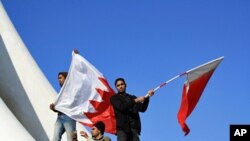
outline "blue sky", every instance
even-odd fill
[[[54,88],[59,92],[59,87],[56,74],[60,71],[68,71],[71,59],[71,51],[76,47],[84,57],[103,73],[114,89],[113,82],[117,77],[124,77],[128,85],[127,91],[137,96],[145,95],[148,90],[155,87],[165,80],[201,64],[221,56],[225,56],[224,60],[217,69],[208,84],[197,106],[187,121],[191,131],[189,135],[185,137],[177,121],[177,113],[179,109],[183,84],[185,76],[160,89],[151,100],[148,110],[141,114],[142,126],[141,141],[164,140],[181,141],[229,141],[229,124],[250,124],[250,114],[249,110],[250,102],[249,89],[250,69],[250,17],[250,2],[246,0],[213,0],[207,1],[203,0],[129,0],[125,1],[105,0],[42,0],[38,1],[28,0],[2,0],[8,14],[28,49],[43,72]],[[115,136],[108,134],[115,141]]]

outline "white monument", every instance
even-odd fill
[[[27,141],[31,140],[42,141],[46,141],[51,140],[53,135],[54,125],[56,120],[57,114],[49,110],[49,104],[54,102],[56,96],[56,92],[44,75],[30,54],[22,40],[15,29],[8,16],[0,0],[0,118],[1,122],[5,122],[3,126],[0,124],[0,140],[12,140]],[[78,131],[86,129],[78,123],[77,127]],[[81,137],[80,139],[78,136],[79,140],[85,140]],[[7,121],[4,120],[9,118],[9,120]],[[6,133],[10,136],[5,136]],[[17,137],[17,131],[19,132]],[[12,133],[9,131],[13,131]],[[64,136],[64,140],[66,140]]]

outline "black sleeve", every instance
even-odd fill
[[[141,107],[140,112],[145,112],[147,110],[149,103],[149,98],[146,98],[144,102],[143,102]]]
[[[146,98],[144,102],[142,103],[136,103],[133,108],[133,112],[135,113],[138,112],[145,112],[146,111],[149,104],[149,98]]]
[[[141,112],[145,112],[146,111],[149,104],[149,98],[146,98],[144,102],[142,103],[137,103],[133,106],[134,107],[129,110],[132,110],[130,111],[134,113]],[[134,96],[130,97],[135,99],[137,97]]]

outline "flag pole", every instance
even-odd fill
[[[183,73],[178,75],[164,82],[152,90],[155,92],[159,89],[166,85],[167,84],[180,77],[186,74],[186,72]],[[150,97],[147,93],[145,96],[146,98],[149,97]]]
[[[178,78],[191,72],[192,71],[198,69],[196,68],[200,68],[207,65],[213,63],[211,62],[219,61],[225,58],[224,57],[223,55],[222,57],[220,57],[211,61],[206,63],[194,68],[189,70],[185,72],[170,79],[164,82],[152,90],[155,92],[162,87],[174,80]],[[147,93],[145,96],[145,98],[150,97]]]

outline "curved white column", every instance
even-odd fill
[[[54,123],[57,115],[49,111],[48,105],[53,102],[56,93],[41,71],[28,51],[25,46],[12,24],[7,15],[1,3],[0,5],[0,32],[1,36],[0,43],[0,67],[0,95],[12,112],[22,124],[34,138],[38,141],[47,141],[51,137],[53,133]]]
[[[35,141],[35,140],[29,133],[15,117],[8,108],[2,100],[0,97],[0,122],[0,136],[1,140],[10,141],[22,140],[23,141]],[[8,128],[9,127],[11,128]]]
[[[49,104],[53,102],[56,96],[56,92],[50,84],[30,54],[11,22],[0,0],[0,67],[0,96],[15,116],[20,122],[23,126],[32,136],[35,140],[40,141],[47,141],[51,139],[53,135],[54,125],[56,118],[57,114],[49,110]],[[78,130],[85,130],[84,126],[80,126],[81,129],[78,128]],[[4,130],[0,130],[0,132],[5,132]],[[5,127],[9,128],[13,129],[13,127]],[[82,138],[79,140],[83,140]]]

